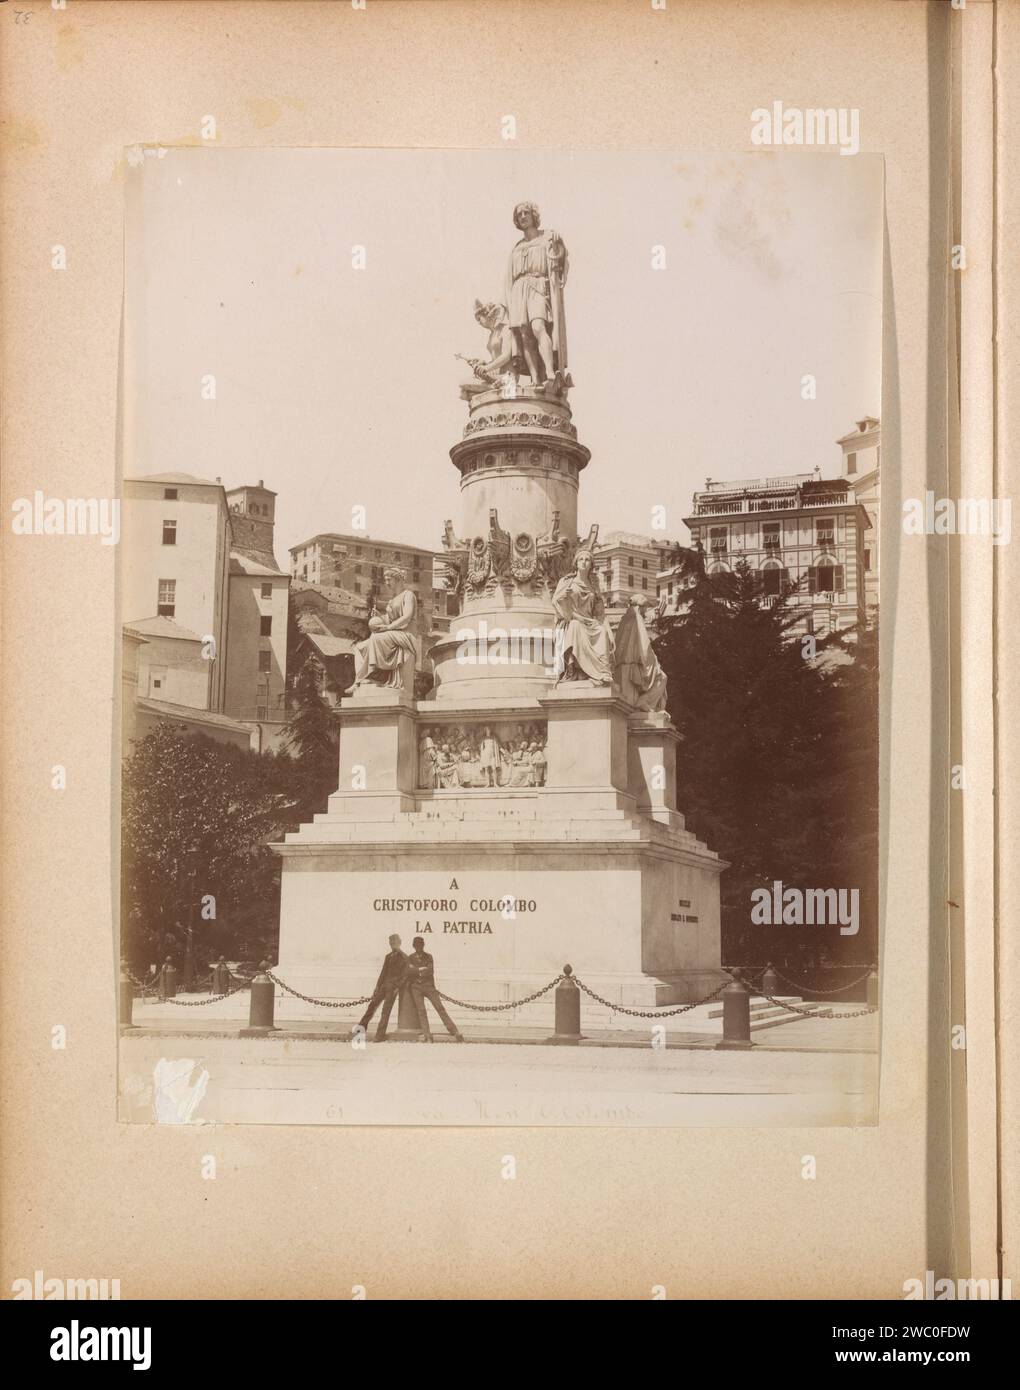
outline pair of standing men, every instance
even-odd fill
[[[400,935],[394,934],[389,937],[390,950],[385,958],[372,998],[359,1024],[366,1031],[377,1008],[382,1008],[375,1036],[375,1041],[384,1041],[392,1008],[404,987],[410,988],[418,1019],[420,1042],[431,1042],[432,1038],[426,1006],[426,1000],[432,1004],[449,1033],[458,1041],[464,1041],[463,1036],[445,1009],[435,984],[433,957],[424,950],[424,937],[413,938],[413,953],[409,956],[402,951]]]

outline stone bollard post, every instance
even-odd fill
[[[252,981],[250,996],[249,1024],[247,1028],[241,1030],[240,1037],[263,1036],[276,1029],[274,1021],[275,991],[273,983],[262,968]]]
[[[739,971],[734,971],[732,982],[722,991],[723,1011],[723,1039],[715,1045],[717,1049],[747,1050],[753,1047],[750,1035],[750,990],[740,976]]]
[[[771,962],[769,962],[762,977],[761,986],[761,996],[776,996],[779,991],[780,981]]]
[[[168,956],[160,972],[159,979],[159,994],[161,999],[171,999],[177,996],[177,973],[170,956]]]
[[[213,995],[219,995],[227,993],[230,988],[230,972],[222,955],[212,970],[212,986],[211,991]]]
[[[410,984],[405,984],[400,990],[398,997],[398,1012],[397,1027],[392,1036],[398,1040],[416,1040],[421,1034],[421,1028],[417,1009]]]
[[[581,993],[572,976],[572,965],[566,964],[563,968],[564,979],[560,981],[555,991],[555,1032],[546,1041],[550,1044],[576,1045],[582,1038],[580,1027],[580,1015]]]
[[[876,969],[873,967],[866,981],[866,1003],[868,1007],[878,1008],[879,1004],[879,977]]]
[[[120,1018],[121,1028],[133,1028],[133,1009],[134,987],[123,971],[120,973],[119,988]]]

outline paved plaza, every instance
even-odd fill
[[[750,1051],[717,1051],[721,1028],[706,1005],[679,1017],[684,1026],[666,1030],[665,1046],[652,1046],[651,1020],[648,1035],[589,1028],[577,1046],[546,1046],[550,1028],[464,1023],[464,1047],[437,1034],[434,1047],[397,1039],[358,1046],[346,1038],[355,1018],[306,1019],[278,1013],[276,1033],[264,1038],[240,1038],[245,1010],[232,1008],[233,1017],[206,1016],[223,1005],[191,1009],[157,1003],[135,1006],[136,1029],[121,1041],[121,1119],[139,1123],[253,1123],[658,1126],[858,1125],[875,1123],[878,1069],[878,1014],[858,1014],[854,1005],[756,1031]]]

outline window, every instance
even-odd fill
[[[158,586],[157,616],[171,618],[175,616],[175,601],[176,579],[159,579]]]
[[[632,588],[634,587],[635,581],[633,572],[628,572],[628,586]]]
[[[374,549],[374,557],[377,559],[381,558],[382,554],[382,550],[379,548]]]
[[[811,567],[809,571],[809,587],[811,593],[830,593],[842,591],[845,587],[844,576],[844,567],[839,565],[825,564]]]
[[[821,546],[830,545],[834,544],[834,520],[831,518],[818,518],[816,521],[816,543]]]
[[[395,562],[399,562],[401,559],[401,554],[399,551],[395,551],[392,558]]]
[[[268,706],[264,704],[258,704],[256,710],[256,719],[259,721],[264,721],[268,720]]]
[[[728,532],[726,527],[709,527],[710,545],[710,549],[712,553],[725,553],[727,549],[727,538]]]
[[[302,575],[303,579],[307,581],[308,573],[308,567],[306,563],[302,568]]]
[[[176,532],[177,524],[176,520],[169,520],[165,519],[162,524],[162,543],[165,545],[176,545]]]
[[[641,564],[642,570],[647,571],[648,567],[648,560],[642,560]]]
[[[355,580],[353,586],[353,591],[357,594],[361,594],[361,584],[359,580]]]
[[[871,552],[869,548],[865,548],[863,554],[864,572],[870,572],[871,568]]]
[[[272,653],[269,651],[260,651],[258,655],[259,658],[258,669],[260,673],[267,673],[271,672],[272,660]]]
[[[361,546],[355,546],[355,556],[361,556],[363,552]]]
[[[857,470],[857,457],[856,452],[849,452],[846,457],[846,470],[848,474],[855,474]]]
[[[178,488],[166,487],[164,490],[164,500],[178,500]]]
[[[780,523],[764,523],[762,527],[762,536],[763,548],[766,550],[778,550],[781,544]]]
[[[641,583],[642,589],[647,591],[648,587],[648,583],[647,578],[643,577]]]
[[[272,597],[273,587],[271,582],[262,582],[260,591],[262,599],[271,599]]]
[[[272,632],[272,617],[268,615],[264,615],[260,617],[260,636],[265,637],[271,636]]]
[[[762,572],[764,596],[778,596],[782,590],[782,570],[777,565],[767,566]]]

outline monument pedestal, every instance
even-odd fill
[[[420,934],[435,959],[438,988],[468,1003],[501,1003],[524,997],[551,981],[569,962],[579,979],[612,1004],[638,1009],[697,1000],[721,983],[718,875],[726,865],[691,833],[669,803],[675,785],[674,732],[664,716],[643,714],[630,708],[608,689],[570,683],[529,704],[468,703],[439,712],[436,702],[419,702],[416,708],[345,705],[341,739],[341,783],[367,775],[367,786],[342,785],[324,813],[276,847],[283,859],[279,972],[288,985],[314,997],[355,997],[371,992],[390,933],[397,932],[406,951]],[[422,787],[421,763],[411,755],[411,731],[486,728],[504,733],[510,719],[531,732],[546,727],[546,786]],[[496,1019],[543,1027],[552,1008],[551,995]],[[609,1012],[583,996],[583,1015],[589,1024],[610,1022]],[[651,1021],[614,1013],[611,1026],[647,1030]],[[453,1006],[450,1011],[461,1026],[488,1018]]]

